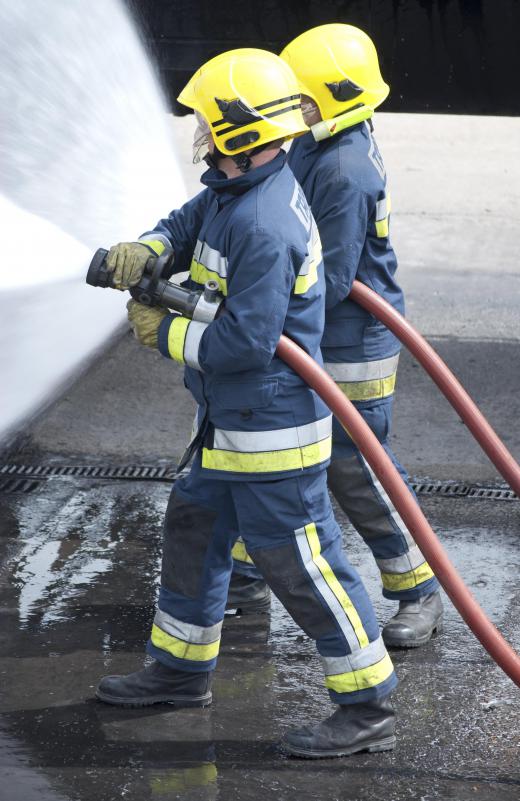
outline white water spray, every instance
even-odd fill
[[[118,0],[16,0],[0,0],[0,100],[2,111],[0,126],[0,213],[2,220],[0,239],[0,369],[2,376],[0,438],[21,419],[36,409],[89,353],[107,339],[124,317],[125,297],[114,292],[97,292],[83,283],[92,250],[135,238],[167,212],[185,201],[185,190],[173,149],[171,124],[156,78],[126,9]]]

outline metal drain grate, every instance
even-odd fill
[[[29,465],[2,464],[0,468],[0,493],[30,492],[39,487],[44,479],[62,476],[81,478],[88,478],[144,481],[162,481],[171,483],[175,477],[175,467],[157,467],[141,465],[126,465],[122,466],[100,465]],[[471,498],[475,499],[517,501],[518,497],[508,486],[490,487],[471,485],[453,481],[441,482],[422,481],[415,479],[411,485],[418,496],[432,496],[446,498]]]
[[[0,480],[0,493],[29,493],[39,487],[41,482],[33,479],[13,478]]]
[[[437,483],[419,482],[415,481],[411,485],[417,495],[433,495],[447,497],[463,497],[469,494],[470,487],[460,483],[452,483],[448,482],[444,483]]]
[[[130,479],[137,480],[170,481],[175,477],[175,467],[158,467],[134,465],[121,466],[99,465],[15,465],[5,464],[0,466],[0,476],[21,476],[42,479],[58,476],[66,476],[84,478]]]
[[[507,488],[496,488],[474,487],[469,487],[468,497],[484,499],[501,500],[519,500],[518,496],[512,490]]]
[[[476,485],[467,485],[454,482],[433,483],[415,481],[410,484],[418,496],[423,495],[445,497],[462,497],[478,499],[495,500],[519,500],[515,492],[507,487],[483,487]]]

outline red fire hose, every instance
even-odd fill
[[[486,616],[460,577],[415,500],[390,459],[369,427],[355,408],[324,370],[306,353],[287,337],[282,336],[277,347],[277,355],[302,377],[306,383],[316,391],[348,432],[378,477],[408,528],[413,534],[420,549],[456,608],[475,635],[494,660],[511,679],[520,687],[520,658]]]
[[[402,341],[412,354],[422,365],[457,412],[484,451],[513,490],[520,498],[520,467],[459,382],[435,351],[412,325],[395,309],[375,292],[358,281],[354,281],[349,297],[372,314],[389,328],[396,337]]]

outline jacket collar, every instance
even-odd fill
[[[224,194],[239,195],[243,194],[253,187],[257,185],[274,173],[282,169],[286,161],[286,153],[282,150],[274,159],[239,176],[234,178],[227,178],[224,172],[215,168],[209,168],[201,177],[201,182],[206,186],[218,194]]]
[[[314,138],[311,131],[296,139],[296,141],[301,149],[301,157],[305,159],[313,154],[324,151],[350,135],[354,132],[361,131],[365,125],[365,120],[339,132],[333,136],[318,142]],[[373,130],[372,120],[367,120],[368,126]]]

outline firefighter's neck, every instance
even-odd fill
[[[257,168],[271,161],[277,156],[281,149],[279,145],[272,148],[267,148],[251,156],[251,165],[250,170]],[[243,174],[231,157],[226,156],[218,161],[218,168],[226,174],[227,178],[236,178]]]

